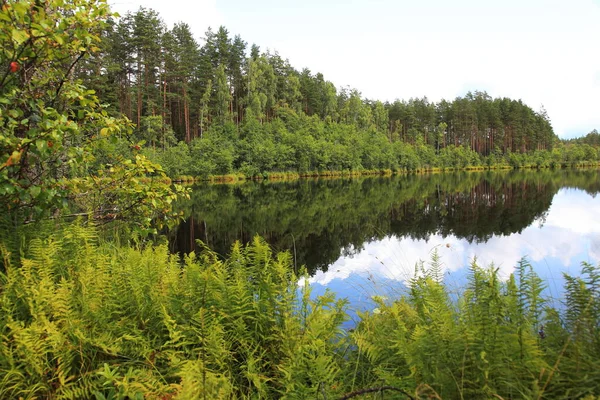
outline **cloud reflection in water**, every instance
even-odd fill
[[[541,277],[546,280],[550,294],[558,298],[562,285],[562,272],[577,274],[583,261],[595,264],[600,263],[600,199],[577,189],[561,189],[555,196],[544,220],[538,220],[521,232],[503,236],[494,236],[486,242],[476,243],[450,236],[431,235],[427,240],[417,240],[389,236],[384,239],[367,243],[352,256],[342,256],[328,268],[327,272],[319,271],[309,279],[317,294],[328,288],[349,299],[351,304],[376,294],[382,294],[382,288],[398,290],[413,276],[416,262],[429,260],[435,248],[441,257],[442,266],[451,290],[453,282],[459,287],[464,284],[467,267],[475,256],[479,265],[486,266],[492,263],[499,268],[502,277],[508,277],[520,259],[526,256]]]

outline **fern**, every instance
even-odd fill
[[[249,245],[235,244],[225,259],[201,245],[201,252],[181,258],[170,254],[165,244],[123,245],[103,240],[93,226],[69,224],[42,230],[44,234],[23,233],[23,241],[0,242],[4,266],[0,276],[0,398],[114,399],[139,398],[223,399],[246,398],[336,398],[352,392],[388,386],[419,396],[442,398],[577,398],[600,393],[600,367],[600,274],[596,267],[584,263],[581,277],[565,276],[565,311],[549,308],[543,297],[543,283],[524,259],[507,282],[499,279],[497,267],[481,268],[475,261],[470,265],[469,284],[456,300],[451,298],[441,279],[441,261],[435,251],[429,264],[419,263],[407,294],[389,302],[378,297],[376,310],[359,314],[360,319],[351,333],[340,328],[348,316],[345,302],[328,293],[317,298],[307,283],[299,287],[290,253],[274,254],[264,240],[257,237]],[[543,324],[545,338],[538,332]]]

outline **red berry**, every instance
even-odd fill
[[[10,72],[13,73],[17,72],[18,71],[20,67],[18,63],[14,61],[10,63]]]

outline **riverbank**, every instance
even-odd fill
[[[517,167],[506,164],[489,166],[487,165],[468,166],[460,168],[456,167],[430,167],[416,168],[411,170],[406,169],[358,170],[324,171],[296,172],[291,171],[285,172],[266,172],[262,174],[254,175],[246,175],[240,172],[236,173],[221,175],[211,175],[204,177],[184,176],[180,176],[170,179],[175,183],[197,183],[201,182],[218,183],[234,183],[246,181],[258,181],[262,180],[277,181],[290,181],[309,178],[344,178],[366,176],[392,176],[396,175],[425,174],[452,172],[520,170],[576,169],[595,168],[600,168],[600,162],[585,161],[577,163],[556,165],[539,165],[529,164]]]

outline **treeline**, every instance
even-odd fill
[[[538,166],[598,160],[597,149],[565,150],[554,133],[545,110],[535,111],[521,101],[504,98],[493,99],[485,92],[468,93],[451,101],[430,102],[427,98],[383,102],[363,98],[358,90],[347,88],[338,89],[321,74],[294,68],[276,52],[262,52],[256,44],[249,47],[239,35],[233,36],[223,27],[205,32],[202,45],[196,40],[188,25],[181,23],[168,30],[156,11],[143,8],[110,22],[102,40],[102,51],[77,65],[77,74],[89,88],[93,88],[112,113],[126,116],[137,125],[134,137],[128,140],[143,141],[155,154],[147,154],[165,165],[172,176],[181,174],[198,175],[226,174],[237,170],[249,175],[275,171],[307,171],[381,169],[414,169],[424,167],[464,167],[470,165],[502,164]],[[536,154],[535,158],[525,159],[510,154]],[[170,166],[182,157],[186,162]],[[550,152],[559,146],[559,153]]]
[[[600,133],[595,129],[591,131],[591,132],[584,136],[579,138],[570,139],[564,142],[567,142],[565,143],[580,144],[587,145],[596,147],[600,147]]]

